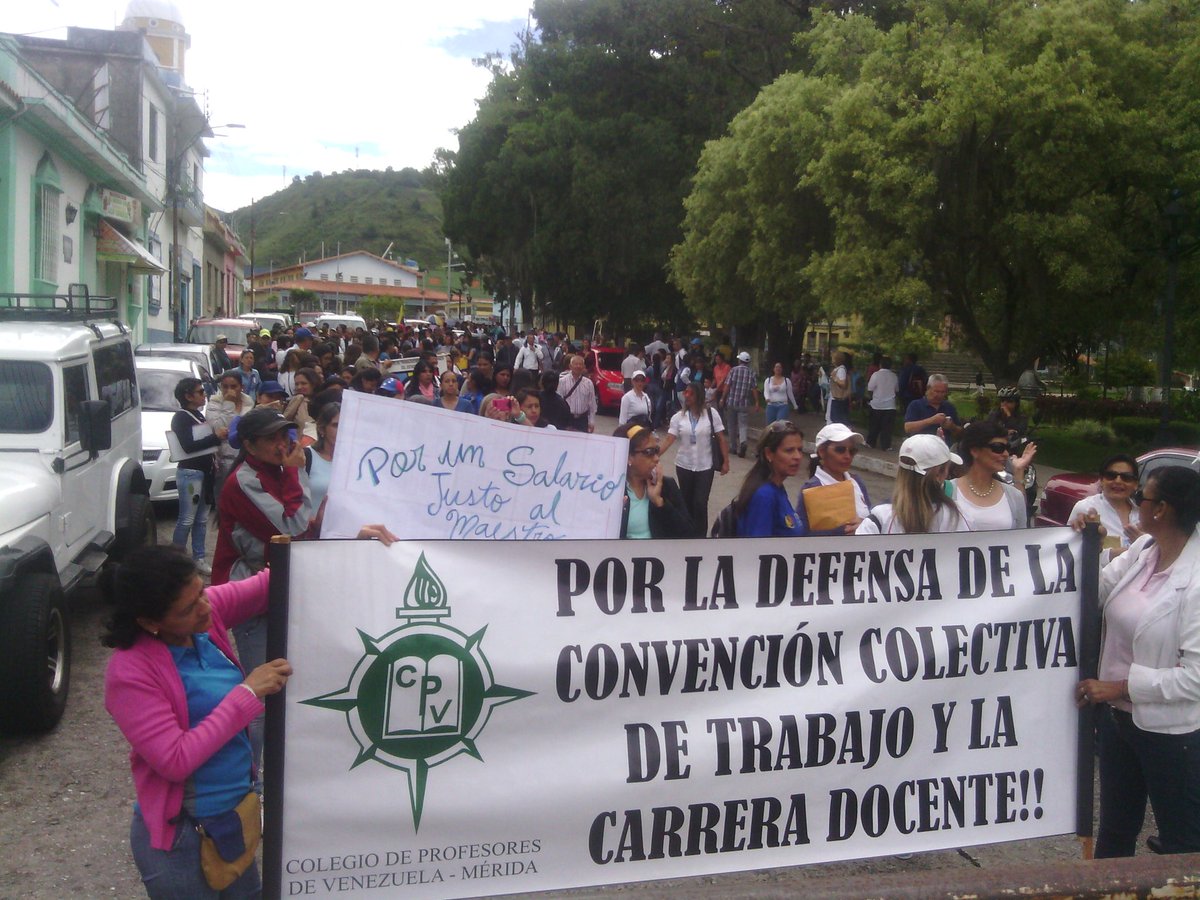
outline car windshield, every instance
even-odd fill
[[[619,351],[602,351],[598,353],[600,369],[608,370],[620,370],[624,355]]]
[[[178,372],[138,368],[138,382],[143,408],[148,411],[175,411],[181,408],[174,395],[175,387],[182,378],[186,376]]]
[[[188,343],[213,344],[219,335],[225,334],[230,344],[241,345],[245,343],[246,334],[253,325],[253,322],[246,322],[244,330],[237,328],[232,328],[228,325],[193,325],[188,335]]]
[[[0,433],[37,433],[46,430],[53,420],[53,381],[51,369],[43,363],[20,361],[0,361]]]

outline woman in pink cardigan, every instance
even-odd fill
[[[172,547],[145,547],[104,578],[102,588],[115,609],[102,642],[115,649],[105,677],[105,706],[131,745],[130,762],[137,797],[130,834],[131,849],[150,898],[245,898],[261,896],[261,881],[254,863],[232,885],[219,892],[209,887],[202,872],[197,822],[227,816],[250,791],[254,772],[246,726],[263,708],[263,697],[281,691],[292,671],[286,659],[275,659],[245,675],[227,638],[227,629],[267,610],[269,570],[245,580],[206,588],[192,559]]]

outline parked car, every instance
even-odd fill
[[[1035,521],[1035,526],[1056,526],[1065,525],[1072,509],[1079,500],[1099,492],[1099,481],[1096,473],[1064,473],[1048,479],[1042,492]],[[1200,458],[1196,448],[1161,448],[1146,452],[1138,457],[1139,474],[1143,484],[1147,475],[1157,469],[1165,466],[1180,465],[1200,469]]]
[[[219,335],[225,335],[228,340],[226,352],[232,366],[238,364],[241,354],[246,348],[246,336],[255,324],[239,318],[200,318],[193,323],[188,333],[188,342],[212,346]]]
[[[584,359],[587,374],[594,384],[598,406],[602,409],[619,409],[624,392],[623,377],[621,373],[621,364],[627,354],[623,350],[613,347],[592,347]]]
[[[265,328],[269,330],[274,330],[274,326],[279,325],[284,329],[291,327],[293,318],[288,314],[259,311],[257,312],[240,314],[237,318],[256,324],[260,329]]]
[[[0,469],[0,732],[43,731],[53,728],[64,712],[70,684],[71,642],[69,595],[76,586],[95,576],[109,560],[118,559],[157,536],[141,458],[139,394],[129,329],[116,320],[117,304],[112,298],[66,295],[0,294],[0,448],[5,462]]]
[[[179,381],[186,377],[202,378],[199,368],[191,359],[138,356],[135,361],[141,401],[142,466],[150,485],[150,498],[153,502],[177,500],[176,463],[171,461],[166,436],[173,416],[181,408],[173,393]]]
[[[139,357],[161,357],[189,359],[195,362],[201,373],[199,377],[204,381],[207,395],[211,396],[217,390],[217,381],[221,373],[230,366],[227,358],[218,358],[222,356],[210,345],[203,344],[155,342],[140,344],[135,348],[135,355]]]

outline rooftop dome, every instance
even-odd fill
[[[178,5],[172,0],[130,0],[126,9],[124,18],[126,22],[131,19],[156,19],[183,25],[183,17]]]

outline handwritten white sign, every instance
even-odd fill
[[[352,392],[345,393],[322,533],[324,537],[353,537],[364,523],[383,523],[404,539],[540,540],[619,537],[628,453],[628,441],[610,437],[519,426],[423,404]]]

